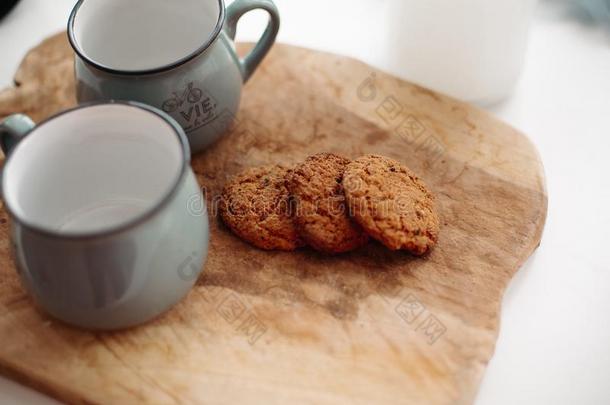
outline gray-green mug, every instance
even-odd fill
[[[13,115],[0,123],[0,147],[8,158],[2,170],[1,189],[3,203],[11,218],[11,248],[22,284],[40,306],[53,316],[70,324],[89,329],[105,330],[127,328],[147,321],[166,311],[188,293],[198,278],[208,251],[209,229],[205,200],[190,164],[190,149],[182,128],[168,115],[150,106],[134,102],[107,102],[80,106],[61,113],[37,125],[24,115]]]
[[[185,130],[193,153],[203,150],[221,136],[230,127],[238,110],[243,85],[255,71],[274,43],[281,23],[277,9],[272,0],[236,0],[225,9],[223,0],[183,0],[177,1],[155,0],[79,0],[72,11],[68,25],[69,40],[77,56],[75,62],[78,101],[125,100],[140,101],[163,110],[174,118]],[[255,9],[264,9],[270,16],[269,23],[260,40],[245,58],[240,59],[235,50],[234,42],[237,23],[244,14]]]

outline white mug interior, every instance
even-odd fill
[[[179,1],[157,0],[82,0],[76,9],[74,17],[73,38],[81,53],[96,64],[110,69],[129,72],[155,69],[176,63],[192,54],[202,47],[214,33],[220,19],[222,2],[218,0],[183,0]]]
[[[4,169],[3,190],[5,202],[17,220],[34,227],[59,234],[95,234],[111,230],[136,220],[159,205],[172,191],[181,177],[187,157],[181,140],[175,128],[157,114],[135,106],[123,104],[103,104],[81,108],[64,113],[38,126],[21,142],[10,157]]]

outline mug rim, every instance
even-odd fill
[[[100,63],[87,56],[77,41],[74,31],[75,20],[79,10],[85,0],[78,0],[71,12],[68,21],[68,25],[67,29],[69,42],[74,51],[83,61],[99,70],[112,74],[130,76],[140,76],[160,73],[172,70],[183,65],[197,57],[210,47],[211,44],[216,40],[223,28],[226,17],[226,12],[224,0],[217,0],[219,8],[219,14],[216,25],[208,39],[196,50],[174,62],[157,67],[148,69],[128,70],[114,68]]]
[[[173,131],[181,145],[180,149],[183,155],[179,172],[170,188],[148,209],[123,223],[102,230],[61,233],[54,229],[30,221],[17,214],[16,210],[11,207],[10,201],[3,196],[4,205],[11,218],[30,230],[41,235],[63,240],[82,240],[102,238],[122,233],[140,225],[154,216],[166,206],[175,195],[190,166],[190,148],[182,127],[169,115],[158,109],[143,103],[132,101],[112,100],[83,103],[60,112],[43,120],[23,136],[27,136],[51,121],[63,115],[80,110],[98,106],[115,105],[139,108],[164,120]],[[6,176],[4,172],[16,155],[14,151],[7,158],[3,167],[2,180],[2,190],[6,189]],[[21,142],[15,146],[16,151],[20,146]]]

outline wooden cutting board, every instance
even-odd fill
[[[497,339],[501,298],[509,280],[539,244],[546,216],[547,198],[542,164],[534,147],[525,136],[478,109],[385,74],[353,59],[278,44],[245,89],[242,108],[233,131],[207,152],[194,157],[193,166],[210,203],[211,247],[204,274],[188,297],[166,315],[142,327],[118,333],[91,333],[68,328],[36,309],[19,284],[10,258],[7,216],[3,208],[0,217],[0,371],[66,402],[127,404],[132,403],[304,403],[327,404],[345,403],[462,404],[472,403]],[[419,260],[405,253],[388,251],[375,242],[352,254],[330,257],[305,249],[295,253],[264,252],[251,247],[230,234],[217,217],[212,203],[226,179],[246,167],[269,163],[294,163],[323,150],[355,158],[366,153],[379,153],[398,159],[420,174],[437,195],[442,221],[440,243],[430,256]],[[46,41],[27,55],[15,78],[16,87],[0,92],[0,116],[22,111],[39,120],[74,104],[72,56],[64,33]]]

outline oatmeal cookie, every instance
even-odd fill
[[[257,247],[266,250],[277,250],[292,251],[304,245],[293,221],[288,192],[285,182],[285,177],[289,170],[285,167],[276,165],[249,169],[238,175],[225,185],[219,207],[220,215],[227,226],[239,237]]]
[[[287,178],[288,189],[295,203],[295,220],[299,233],[307,244],[320,251],[333,254],[341,253],[353,250],[365,244],[368,240],[368,236],[359,225],[350,219],[345,200],[342,182],[344,170],[351,161],[335,154],[323,153],[308,157],[305,162],[297,166]]]
[[[344,187],[351,214],[370,236],[379,241],[392,250],[406,250],[416,255],[423,255],[437,243],[439,231],[439,219],[435,205],[435,198],[424,183],[409,169],[393,159],[376,155],[367,155],[356,160],[347,166],[344,176]]]

